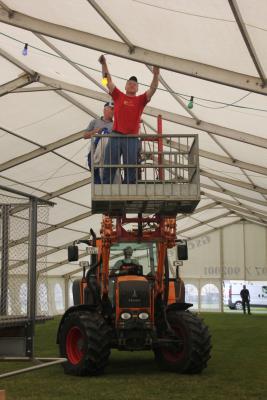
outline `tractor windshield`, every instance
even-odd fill
[[[157,250],[156,243],[154,242],[136,243],[138,242],[124,242],[122,243],[115,244],[111,247],[110,256],[110,270],[118,268],[119,264],[123,261],[127,263],[140,264],[143,268],[143,274],[146,275],[150,273],[154,274],[157,268]]]

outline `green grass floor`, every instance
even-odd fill
[[[7,400],[48,400],[52,399],[69,400],[91,399],[104,400],[155,400],[180,399],[187,400],[196,399],[215,400],[219,399],[238,400],[267,400],[267,315],[239,315],[207,313],[202,315],[212,334],[212,357],[207,368],[201,375],[191,376],[160,372],[154,361],[152,352],[119,352],[113,350],[109,365],[104,375],[98,377],[82,378],[64,375],[62,367],[57,365],[40,370],[0,380],[0,389],[6,389]],[[58,351],[55,341],[57,327],[59,318],[41,325],[37,326],[36,343],[36,356],[45,357],[54,357],[58,355]],[[27,362],[12,362],[0,361],[0,373],[30,366]]]

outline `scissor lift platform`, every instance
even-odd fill
[[[115,168],[119,169],[121,177],[121,183],[101,184],[92,183],[92,214],[106,213],[111,216],[138,213],[159,214],[163,216],[175,215],[178,213],[192,213],[200,200],[200,192],[198,135],[140,135],[140,162],[136,165],[125,164],[121,165],[107,165],[102,162],[93,165],[93,169],[98,168],[103,173],[104,168]],[[136,183],[127,184],[123,182],[125,168],[135,168],[137,178]],[[117,135],[110,135],[109,139],[116,140]],[[100,140],[98,146],[102,145]]]

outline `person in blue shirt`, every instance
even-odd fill
[[[92,135],[97,134],[106,134],[112,131],[113,124],[113,120],[114,106],[112,102],[107,102],[104,106],[103,112],[103,116],[100,118],[93,119],[89,124],[85,131],[84,135],[84,139],[91,139]],[[94,153],[95,153],[94,160],[94,164],[102,161],[104,162],[104,154],[106,145],[102,144],[98,150],[97,150],[100,138],[94,138],[94,145],[95,148]],[[101,172],[100,168],[94,168],[94,184],[101,184]],[[92,163],[91,154],[91,142],[90,144],[87,157],[88,167],[91,172]]]

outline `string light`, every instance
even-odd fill
[[[22,53],[23,56],[27,56],[28,54],[28,43],[25,43]]]
[[[107,76],[107,74],[105,74],[101,81],[102,85],[106,87],[108,83]]]
[[[192,96],[191,95],[190,100],[187,107],[189,108],[187,109],[192,109],[194,104],[193,105],[194,100],[194,96]]]
[[[212,109],[216,109],[230,107],[239,108],[245,110],[259,111],[262,112],[267,113],[267,109],[261,109],[256,107],[246,106],[242,106],[237,104],[245,97],[249,96],[252,93],[250,92],[243,96],[237,100],[232,103],[228,103],[226,102],[213,100],[208,98],[204,98],[191,96],[190,100],[188,104],[188,108],[193,108],[194,104],[204,108]],[[172,94],[176,94],[186,101],[188,101],[188,95],[186,94],[177,92],[159,87],[158,90]],[[50,56],[57,57],[55,58],[64,59],[60,56],[50,52],[37,47],[31,45],[31,48],[35,49]],[[222,107],[212,107],[202,104],[194,102],[194,98],[203,101],[216,104],[222,105]],[[73,63],[77,65],[88,69],[99,73],[99,70],[88,66],[88,65],[83,64],[73,61]],[[0,34],[6,37],[19,43],[23,43],[22,41],[0,31]],[[26,42],[23,51],[23,55],[27,55],[28,45]],[[103,86],[107,86],[107,81],[104,76],[101,82],[102,82]],[[113,77],[126,81],[127,79],[113,74]],[[151,86],[144,83],[140,83],[144,86]],[[193,104],[192,102],[193,97]]]

